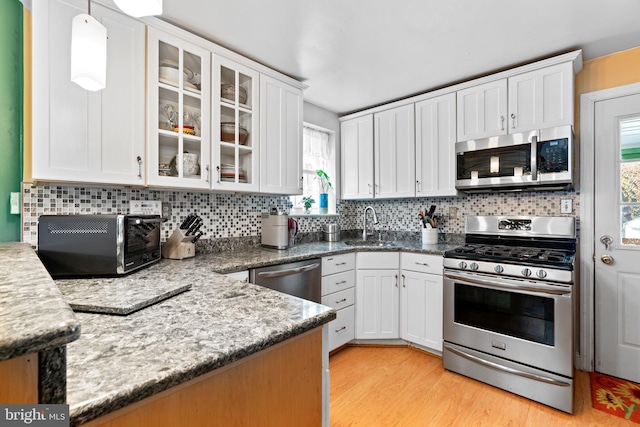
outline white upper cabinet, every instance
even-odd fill
[[[369,114],[364,116],[341,122],[341,139],[342,199],[362,199],[373,198],[374,174],[373,170],[374,160],[373,114]]]
[[[210,51],[157,29],[149,28],[147,57],[148,83],[148,185],[165,187],[209,189],[211,178],[211,132],[210,109],[211,80]]]
[[[220,55],[213,54],[213,61],[213,108],[212,131],[213,147],[213,177],[212,188],[216,190],[224,190],[244,192],[258,192],[260,184],[259,177],[260,146],[259,123],[259,86],[260,76],[258,72]]]
[[[374,114],[374,153],[375,165],[374,198],[402,198],[415,196],[415,139],[414,116],[414,105],[410,104]]]
[[[260,80],[260,193],[300,195],[303,189],[302,176],[302,149],[303,101],[302,90],[269,76],[262,74]]]
[[[457,96],[457,141],[463,141],[507,134],[507,79],[501,79],[458,91]]]
[[[455,154],[454,145],[456,141],[456,93],[452,93],[415,103],[415,127],[416,131],[415,142],[416,197],[446,196],[453,196],[457,195],[455,187]]]
[[[574,118],[574,79],[572,63],[568,62],[513,76],[508,79],[509,103],[509,124],[508,129],[509,133],[516,133],[563,125],[572,125]]]
[[[529,131],[564,125],[573,125],[574,117],[574,62],[565,62],[532,70],[458,91],[457,96],[457,141],[465,141],[481,138]]]
[[[82,0],[52,0],[33,2],[33,115],[32,172],[34,180],[136,185],[144,186],[145,136],[145,24],[94,3],[91,14],[106,27],[108,32],[107,73],[106,88],[97,92],[88,92],[70,81],[70,55],[72,18],[81,13],[87,13],[87,2]]]

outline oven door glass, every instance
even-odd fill
[[[520,144],[511,146],[474,151],[467,151],[457,155],[457,180],[475,180],[489,178],[508,178],[528,176],[531,175],[531,144]]]
[[[455,287],[454,308],[454,321],[458,323],[550,346],[554,346],[554,298],[504,291],[456,283]]]
[[[126,222],[125,243],[125,254],[130,255],[153,251],[159,249],[160,233],[160,224],[161,220],[152,218],[128,218]]]

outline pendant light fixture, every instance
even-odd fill
[[[88,14],[81,14],[74,17],[72,21],[71,62],[71,80],[83,88],[89,91],[98,91],[106,87],[107,37],[107,30],[101,23],[91,16],[91,0],[88,0]]]
[[[161,15],[163,8],[163,0],[114,0],[115,4],[124,12],[129,15],[136,18],[144,16]]]

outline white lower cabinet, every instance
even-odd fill
[[[399,253],[371,252],[362,252],[357,254],[356,307],[356,339],[399,339]]]
[[[432,255],[409,253],[402,253],[401,274],[402,282],[400,307],[401,319],[401,339],[441,352],[442,348],[442,318],[443,296],[443,281],[442,272],[443,258],[438,255]]]
[[[337,318],[327,325],[328,335],[328,351],[331,351],[347,343],[355,338],[355,314],[354,310],[355,294],[355,252],[322,258],[322,304],[330,307],[336,310]]]
[[[438,352],[442,352],[442,257],[438,255],[408,253],[358,252],[356,280],[356,339],[401,339]]]

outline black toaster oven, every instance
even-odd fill
[[[157,215],[41,215],[38,221],[38,255],[52,277],[67,277],[121,275],[141,268],[160,260],[161,256],[160,243],[160,224],[167,220]]]

